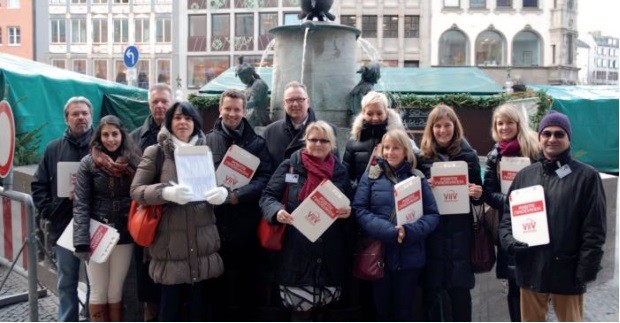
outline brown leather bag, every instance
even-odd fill
[[[383,245],[379,240],[368,237],[359,237],[356,250],[354,254],[353,275],[358,278],[366,280],[376,280],[382,278],[385,272],[384,253]]]

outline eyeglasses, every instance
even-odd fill
[[[300,97],[298,98],[293,98],[285,99],[284,101],[289,104],[296,103],[294,102],[300,103],[304,102],[307,98]]]
[[[557,139],[563,139],[566,135],[566,133],[562,131],[553,131],[555,132],[549,131],[544,131],[540,133],[543,138],[549,138],[552,136],[553,136]]]
[[[330,140],[326,139],[312,138],[308,138],[307,141],[312,143],[314,144],[318,143],[325,144],[330,143]]]

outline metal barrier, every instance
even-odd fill
[[[38,299],[40,295],[37,290],[38,275],[37,272],[37,239],[35,231],[35,207],[31,195],[24,193],[12,190],[13,178],[13,173],[12,169],[4,180],[4,186],[0,191],[0,197],[2,197],[3,219],[3,223],[10,223],[11,216],[11,201],[16,201],[22,203],[22,211],[25,206],[25,214],[27,225],[27,236],[22,246],[18,252],[14,257],[10,269],[0,287],[1,288],[16,264],[27,243],[27,261],[22,264],[27,268],[28,278],[29,321],[39,321],[38,308]],[[6,244],[4,250],[9,249]],[[13,230],[10,226],[8,230]],[[14,243],[12,238],[10,243]],[[9,214],[6,214],[7,210]]]

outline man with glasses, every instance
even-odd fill
[[[510,209],[507,205],[500,229],[501,246],[515,256],[516,280],[521,292],[521,317],[523,321],[546,321],[549,300],[551,300],[559,321],[583,321],[583,295],[586,291],[586,284],[595,280],[601,264],[606,233],[606,200],[601,178],[594,168],[571,158],[570,154],[571,126],[568,116],[552,110],[540,122],[538,135],[542,151],[539,161],[523,169],[517,174],[509,191],[509,195],[514,190],[537,185],[543,185],[550,240],[549,244],[529,247],[526,243],[517,241],[513,236]]]
[[[304,143],[302,139],[305,131],[306,125],[317,120],[313,111],[310,107],[310,101],[308,97],[305,85],[295,81],[286,84],[284,95],[284,107],[286,114],[284,119],[275,121],[269,125],[264,129],[263,136],[267,142],[267,147],[272,158],[274,168],[279,166],[282,161],[289,158],[293,152],[303,147]],[[334,132],[337,136],[336,128],[332,125]],[[339,156],[336,148],[335,155]]]

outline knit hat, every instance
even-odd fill
[[[566,115],[556,111],[551,110],[544,116],[539,125],[538,131],[539,137],[543,130],[547,127],[552,126],[557,126],[562,128],[567,134],[570,141],[572,132],[570,121]]]

